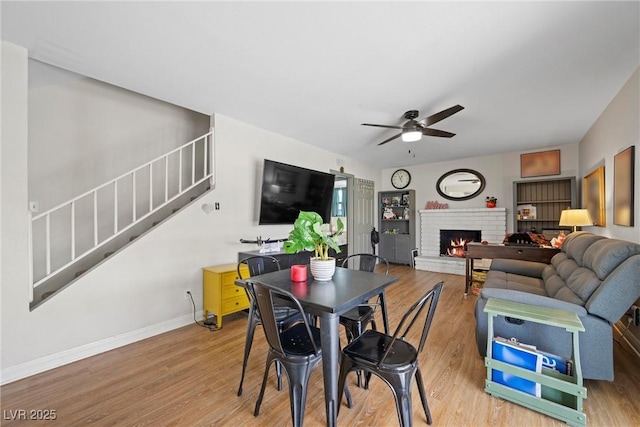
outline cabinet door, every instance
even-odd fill
[[[411,262],[411,254],[410,235],[406,234],[400,234],[395,236],[395,258],[396,262],[410,264]]]
[[[378,247],[379,251],[379,255],[389,261],[395,260],[395,248],[394,250],[395,243],[395,239],[396,235],[390,234],[382,234],[382,232],[379,236],[380,238]]]

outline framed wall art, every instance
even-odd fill
[[[617,225],[630,226],[634,226],[634,178],[635,146],[631,146],[614,156],[613,211],[613,223]]]
[[[560,175],[560,149],[552,150],[540,152],[521,154],[521,178],[556,175]]]
[[[606,226],[605,205],[605,183],[604,166],[600,166],[584,177],[583,182],[583,190],[584,206],[588,211],[596,226]]]

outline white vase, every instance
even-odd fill
[[[330,258],[327,260],[322,260],[316,257],[310,259],[310,269],[312,275],[316,281],[330,281],[335,271],[336,263],[335,258]]]

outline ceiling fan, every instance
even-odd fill
[[[455,105],[423,119],[419,121],[415,120],[420,113],[416,110],[411,110],[406,112],[403,117],[408,121],[402,126],[385,125],[364,123],[361,125],[397,129],[402,129],[401,133],[398,134],[379,143],[378,145],[382,145],[395,139],[401,136],[403,141],[408,142],[416,141],[421,139],[423,135],[450,138],[456,135],[455,133],[429,128],[429,126],[447,118],[465,108],[460,105]]]

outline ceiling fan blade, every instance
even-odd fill
[[[377,145],[382,145],[395,139],[401,136],[403,134],[401,133],[398,134],[381,142]]]
[[[400,126],[382,125],[376,124],[370,124],[364,123],[360,125],[379,127],[395,129],[402,129],[402,127]]]
[[[424,119],[425,123],[425,126],[429,126],[449,117],[465,108],[460,105],[457,105],[444,110],[443,110]]]
[[[429,128],[423,128],[422,130],[422,134],[428,136],[432,136],[450,138],[456,135],[455,133]]]

